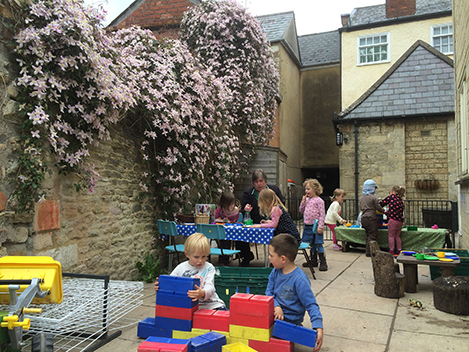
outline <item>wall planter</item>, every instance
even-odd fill
[[[415,182],[414,183],[416,188],[420,190],[434,190],[438,188],[439,186],[439,180],[425,179],[423,180],[415,180]]]

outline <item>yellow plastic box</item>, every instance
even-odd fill
[[[49,291],[45,298],[33,298],[32,304],[57,303],[61,303],[63,299],[62,274],[61,266],[60,262],[54,260],[53,258],[44,256],[5,256],[0,258],[0,302],[9,304],[8,284],[2,284],[2,280],[30,280],[36,278],[45,280],[40,285],[41,291]],[[30,285],[20,285],[20,289],[16,292],[22,292]]]

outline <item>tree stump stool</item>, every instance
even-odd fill
[[[434,307],[439,310],[445,312],[458,315],[469,315],[469,276],[451,276],[449,277],[440,277],[434,280],[433,281],[433,295]]]
[[[404,296],[404,279],[406,277],[399,272],[399,265],[395,263],[394,258],[390,253],[381,251],[377,242],[375,241],[370,241],[370,246],[374,278],[375,282],[374,291],[377,296],[389,298],[399,298]]]

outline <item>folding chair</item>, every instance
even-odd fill
[[[312,265],[312,259],[308,253],[309,250],[310,252],[312,248],[310,243],[305,242],[301,242],[299,246],[299,250],[301,250],[300,254],[303,254],[314,279],[316,280],[315,273],[315,271]],[[314,244],[318,226],[318,221],[316,218],[313,225],[313,240],[312,242],[314,246]]]
[[[168,271],[170,274],[172,270],[172,266],[173,256],[176,252],[178,262],[179,264],[179,253],[184,253],[184,244],[176,244],[176,236],[179,236],[177,230],[176,223],[173,221],[169,221],[157,219],[158,230],[160,234],[168,236],[169,241],[169,245],[164,248],[169,251]]]
[[[219,255],[233,256],[240,253],[240,250],[226,249],[221,248],[219,240],[223,240],[226,238],[225,229],[223,225],[206,224],[200,223],[197,226],[197,232],[201,233],[211,240],[215,240],[217,244],[218,248],[211,248],[210,255],[214,255],[221,256]],[[240,258],[238,255],[238,261]]]

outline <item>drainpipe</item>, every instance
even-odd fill
[[[355,120],[354,123],[354,129],[355,149],[354,153],[355,159],[355,210],[356,208],[355,218],[359,217],[358,216],[359,211],[358,198],[358,178],[359,174],[358,169],[358,127],[357,120]]]

